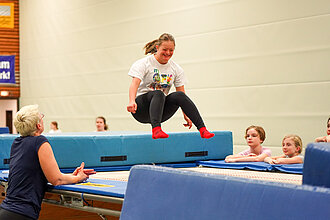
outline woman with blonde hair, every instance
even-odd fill
[[[175,42],[174,37],[170,34],[164,33],[159,38],[148,43],[144,47],[146,56],[148,53],[152,54],[135,62],[130,69],[128,74],[133,78],[129,90],[129,103],[127,107],[127,111],[132,113],[133,117],[138,121],[142,123],[150,123],[152,127],[152,139],[167,138],[168,136],[161,128],[161,124],[173,116],[180,106],[182,110],[184,119],[186,122],[185,127],[191,128],[193,123],[197,127],[202,138],[210,138],[215,135],[209,132],[206,128],[197,108],[190,98],[186,95],[184,86],[185,82],[185,78],[183,69],[171,59],[175,48]],[[177,91],[168,94],[173,84]]]
[[[38,219],[42,201],[49,181],[53,185],[71,184],[81,182],[87,179],[89,175],[95,173],[92,169],[84,169],[84,162],[71,174],[64,174],[60,172],[58,165],[56,161],[50,144],[45,136],[41,135],[44,130],[44,126],[43,119],[44,115],[39,112],[37,105],[30,105],[22,108],[18,111],[14,119],[14,125],[20,136],[15,139],[11,147],[9,169],[7,194],[1,205],[0,212],[0,219]]]

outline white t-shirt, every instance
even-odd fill
[[[166,96],[168,94],[173,84],[177,87],[183,86],[185,82],[185,78],[183,69],[177,64],[174,61],[170,60],[165,64],[160,64],[152,54],[146,57],[136,61],[131,67],[129,71],[128,75],[134,77],[141,79],[141,82],[138,88],[137,92],[137,96],[141,95],[150,91],[159,90],[163,91]]]
[[[61,133],[61,130],[60,129],[56,130],[51,129],[50,131],[49,129],[49,133]]]

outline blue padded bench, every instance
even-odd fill
[[[215,175],[154,166],[142,165],[137,165],[131,169],[120,219],[123,220],[144,220],[167,219],[194,220],[200,220],[204,219],[211,220],[228,219],[233,220],[284,219],[329,219],[330,213],[330,189],[321,187],[314,187],[306,185],[300,185],[277,183],[248,179],[237,178],[229,176]]]
[[[314,186],[322,186],[330,188],[330,143],[311,143],[307,145],[305,153],[305,158],[303,170],[303,184],[306,184]]]
[[[170,137],[166,139],[161,139],[153,140],[150,133],[113,133],[109,132],[101,134],[95,132],[87,134],[67,134],[45,135],[52,146],[55,156],[60,168],[68,168],[77,167],[84,160],[86,167],[95,167],[118,166],[141,164],[186,162],[191,161],[215,159],[223,159],[233,152],[232,133],[229,131],[215,131],[215,136],[210,139],[201,139],[199,132],[191,132],[169,133]],[[9,169],[9,163],[10,149],[13,141],[18,135],[0,135],[0,169]]]

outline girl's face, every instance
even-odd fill
[[[248,146],[252,147],[252,148],[260,146],[262,142],[260,138],[260,136],[258,132],[253,128],[252,128],[248,130],[246,134],[246,139]]]
[[[156,45],[157,53],[156,52],[155,57],[159,63],[164,64],[166,64],[172,56],[174,52],[175,47],[174,42],[170,41],[165,41],[160,45]]]
[[[294,142],[291,138],[287,138],[285,139],[284,139],[282,143],[282,147],[283,153],[289,157],[292,157],[298,154],[299,147],[300,146],[296,147]]]
[[[327,125],[327,135],[330,135],[330,120]]]
[[[105,128],[105,125],[103,119],[99,118],[97,118],[96,121],[96,125],[97,131],[105,131],[104,126]]]
[[[52,123],[51,122],[50,127],[52,130],[56,130],[56,126]]]

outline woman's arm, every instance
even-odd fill
[[[133,76],[132,82],[129,89],[129,103],[127,107],[127,111],[132,113],[136,113],[137,107],[137,105],[135,101],[136,96],[138,88],[141,82],[141,79],[134,77]]]
[[[182,111],[184,118],[184,120],[188,123],[184,124],[185,127],[189,127],[189,130],[192,126],[192,122],[186,115],[183,111]],[[185,91],[184,84],[183,86],[177,87],[176,86],[176,91],[180,91],[184,93],[185,93]]]
[[[38,154],[40,165],[47,179],[51,184],[56,186],[57,185],[70,184],[80,182],[85,180],[89,177],[84,173],[83,166],[84,168],[84,163],[82,163],[80,167],[76,169],[76,175],[70,174],[64,174],[60,172],[58,165],[56,161],[51,147],[49,143],[45,141],[40,147],[38,151]]]

